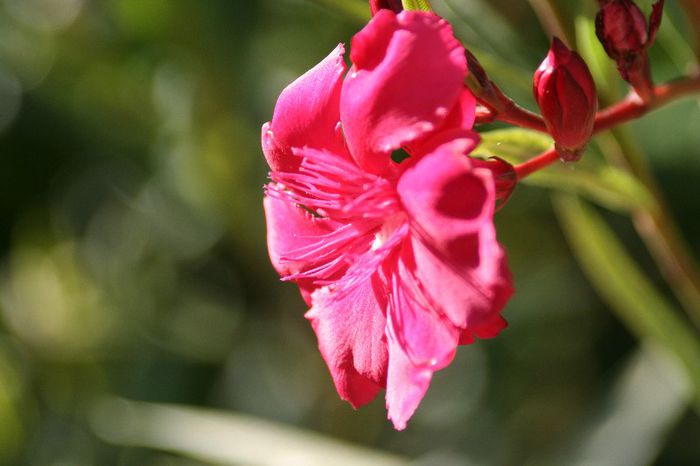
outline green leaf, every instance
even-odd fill
[[[695,409],[700,412],[700,341],[687,323],[655,288],[630,257],[619,240],[595,210],[575,196],[560,194],[554,198],[554,205],[564,232],[574,253],[587,276],[600,295],[623,322],[640,340],[652,342],[665,348],[680,361],[693,388]]]
[[[579,194],[596,203],[610,209],[623,212],[641,208],[652,210],[656,208],[654,199],[641,182],[624,170],[606,164],[601,160],[593,156],[592,151],[588,151],[578,163],[557,163],[524,179],[523,183],[556,190]],[[514,128],[481,133],[481,143],[474,152],[475,156],[499,157],[515,165],[523,162],[551,148],[552,142],[548,136],[531,130]]]
[[[668,55],[677,69],[677,73],[685,74],[689,65],[695,62],[695,54],[688,40],[675,24],[673,15],[665,14],[663,20],[662,26],[659,30],[657,35],[656,42]]]
[[[578,51],[587,64],[596,84],[599,93],[602,101],[614,101],[619,97],[616,84],[621,82],[620,78],[613,61],[607,55],[595,32],[594,20],[590,17],[581,15],[577,17],[575,22],[577,46]]]
[[[405,10],[425,11],[429,12],[433,10],[432,9],[428,0],[402,0],[402,4]]]
[[[182,406],[132,401],[111,397],[96,403],[90,413],[91,427],[100,438],[112,444],[141,447],[171,452],[219,465],[267,465],[290,464],[290,458],[297,464],[308,466],[342,465],[353,466],[373,465],[380,466],[407,466],[411,461],[393,454],[355,445],[296,427],[243,414]]]
[[[352,18],[360,23],[366,23],[370,18],[370,11],[366,1],[362,0],[311,0],[314,2],[332,10],[336,11],[341,14]]]
[[[24,391],[22,378],[17,369],[16,364],[4,350],[4,342],[0,339],[0,419],[3,419],[0,423],[0,464],[8,464],[21,449],[26,434],[23,422],[27,418],[23,401],[18,395]]]
[[[523,41],[513,27],[507,14],[491,2],[477,1],[466,2],[462,0],[444,0],[435,4],[437,13],[451,23],[456,35],[471,52],[478,58],[489,74],[510,96],[510,87],[519,88],[523,85],[531,95],[532,89],[532,62],[526,58],[542,52],[530,41]],[[501,68],[517,70],[517,76],[504,76]],[[520,96],[512,96],[520,102]]]
[[[475,152],[492,156],[497,156],[505,159],[514,164],[521,163],[534,156],[549,149],[552,145],[552,139],[547,135],[535,131],[517,128],[508,128],[510,129],[495,130],[481,133],[481,143],[477,148]]]
[[[546,457],[538,457],[529,463],[533,465],[560,465],[575,466],[598,465],[633,466],[651,464],[663,448],[670,431],[680,420],[687,409],[691,396],[691,389],[683,368],[673,356],[656,345],[643,344],[632,354],[620,369],[610,390],[595,401],[564,441],[559,443],[557,450]],[[620,448],[621,445],[629,445],[635,448]]]

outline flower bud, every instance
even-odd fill
[[[602,0],[601,8],[596,17],[596,33],[606,52],[615,61],[622,78],[631,83],[643,98],[647,97],[652,85],[647,53],[646,49],[652,45],[661,22],[664,0],[660,0],[655,3],[648,24],[644,15],[637,5],[632,0]]]
[[[630,0],[609,1],[602,6],[596,17],[598,35],[606,51],[614,60],[628,55],[641,52],[647,43],[648,38],[646,18],[640,9]]]
[[[387,9],[391,10],[395,13],[400,13],[403,9],[401,0],[370,0],[369,3],[372,16],[374,16],[379,10],[383,9]]]
[[[535,98],[540,108],[546,125],[555,142],[556,148],[561,158],[566,161],[578,160],[592,134],[597,104],[596,88],[591,74],[585,62],[577,53],[568,49],[559,39],[555,37],[548,55],[534,74],[533,87]]]
[[[467,48],[465,50],[469,72],[466,79],[466,85],[481,104],[492,110],[500,108],[502,92],[501,94],[497,88],[488,76],[486,72],[475,56]]]
[[[476,158],[471,159],[474,166],[478,168],[485,168],[491,171],[494,180],[496,199],[496,210],[500,210],[510,198],[518,182],[518,176],[513,166],[503,159],[496,157],[491,157],[485,160]]]

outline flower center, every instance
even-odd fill
[[[378,250],[388,242],[400,227],[404,225],[406,220],[406,216],[402,211],[389,216],[382,225],[378,232],[375,233],[374,240],[370,249],[374,251]]]

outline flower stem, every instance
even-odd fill
[[[524,178],[533,173],[546,167],[559,160],[559,156],[555,148],[553,147],[543,153],[515,166],[514,169],[519,180]]]
[[[645,103],[634,91],[623,100],[598,112],[595,119],[594,134],[606,130],[640,117],[651,111],[679,98],[695,93],[700,93],[700,73],[665,83],[654,87],[651,99]],[[514,104],[499,109],[497,117],[500,121],[510,122],[519,126],[546,132],[542,118]],[[559,158],[555,149],[551,148],[539,155],[514,167],[519,180],[556,162]],[[658,196],[659,192],[645,164],[634,163],[631,170]]]
[[[655,207],[647,209],[639,209],[631,214],[635,228],[647,247],[665,279],[695,325],[700,329],[700,272],[691,252],[679,232],[667,206],[662,191],[654,177],[647,162],[640,153],[629,133],[621,129],[615,131],[615,136],[627,161],[628,168],[644,185],[655,200]]]
[[[700,328],[700,273],[687,246],[682,239],[666,206],[661,190],[653,176],[647,162],[638,154],[630,138],[625,136],[624,132],[615,130],[616,137],[626,157],[628,168],[647,188],[656,200],[655,209],[640,209],[632,214],[635,226],[674,292],[694,323]],[[640,117],[653,110],[681,97],[700,92],[700,73],[655,86],[650,99],[645,102],[634,91],[620,102],[598,112],[595,122],[594,133],[606,130]],[[559,158],[554,147],[527,161],[514,167],[519,180],[556,162]]]
[[[549,132],[541,116],[519,106],[512,101],[508,101],[504,107],[498,109],[497,116],[498,120],[511,124],[545,133]]]
[[[596,118],[594,132],[599,132],[640,117],[653,110],[681,97],[694,93],[700,92],[700,73],[665,83],[654,87],[652,96],[649,101],[645,102],[634,92],[630,94],[623,100],[598,112]]]

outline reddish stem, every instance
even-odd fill
[[[495,119],[501,121],[517,126],[534,130],[548,134],[549,132],[542,117],[526,109],[522,108],[500,90],[494,83],[489,80],[481,66],[473,55],[468,52],[469,68],[471,72],[468,76],[466,83],[467,87],[473,92],[481,105],[487,109],[490,122]],[[481,115],[486,116],[486,112]]]
[[[687,95],[700,92],[700,72],[695,75],[668,82],[654,87],[652,96],[649,101],[645,102],[634,92],[629,95],[623,100],[598,112],[595,119],[594,134],[640,117],[649,112],[674,100]],[[554,146],[552,148],[533,158],[514,167],[519,180],[556,162],[559,158]],[[515,105],[509,106],[506,113],[512,116],[515,115],[517,121],[510,121],[521,126],[541,130],[539,127],[533,128],[533,119],[521,108]],[[498,119],[509,122],[499,111]],[[538,121],[543,121],[536,114]]]
[[[594,132],[599,132],[637,118],[680,97],[694,93],[700,92],[700,72],[696,75],[668,82],[654,87],[651,99],[647,102],[642,101],[636,93],[632,93],[623,100],[618,103],[599,111],[596,116]]]
[[[554,147],[514,167],[514,169],[519,180],[533,173],[550,165],[559,159],[559,155]]]
[[[549,132],[542,117],[530,111],[525,109],[510,101],[508,105],[497,112],[497,119],[504,122],[518,126],[549,134]]]
[[[476,108],[475,115],[475,124],[483,124],[492,123],[496,117],[494,112],[488,108],[484,106],[479,104]]]

